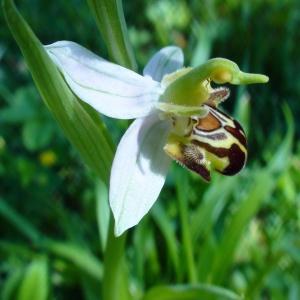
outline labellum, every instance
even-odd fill
[[[173,130],[164,149],[167,154],[185,167],[197,173],[206,181],[210,181],[211,177],[211,170],[215,170],[220,173],[226,175],[233,175],[237,173],[244,167],[247,157],[247,143],[244,131],[238,122],[217,108],[218,104],[228,98],[230,93],[229,89],[221,87],[212,91],[208,100],[202,106],[207,110],[207,114],[203,116],[179,117],[173,118]]]

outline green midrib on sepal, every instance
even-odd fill
[[[113,155],[113,147],[104,125],[97,114],[93,113],[92,109],[87,109],[85,105],[72,93],[54,64],[51,61],[43,46],[34,34],[28,25],[19,13],[12,0],[4,0],[2,4],[6,20],[13,35],[23,55],[37,87],[45,103],[63,130],[67,137],[79,152],[87,165],[99,175],[106,183],[108,181]]]

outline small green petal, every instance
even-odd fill
[[[241,71],[237,74],[237,76],[229,83],[236,84],[249,84],[262,83],[266,83],[269,81],[269,77],[265,75],[259,74],[245,73]]]
[[[163,100],[169,102],[181,105],[200,105],[206,102],[209,97],[209,88],[207,82],[212,81],[218,84],[230,83],[233,84],[241,84],[264,83],[268,82],[268,77],[264,75],[258,74],[245,73],[240,70],[237,64],[227,59],[221,58],[215,58],[210,60],[209,60],[204,64],[191,70],[191,71],[174,80],[167,88],[163,96]]]

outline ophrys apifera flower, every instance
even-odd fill
[[[224,87],[212,88],[210,83],[225,84],[223,83],[242,84],[265,82],[269,79],[265,75],[242,73],[236,64],[228,60],[220,58],[213,59],[197,68],[183,68],[183,54],[180,48],[172,46],[164,48],[154,55],[144,69],[142,76],[132,71],[102,59],[76,43],[65,41],[46,46],[48,53],[62,73],[69,86],[78,97],[106,116],[122,119],[135,119],[123,136],[118,146],[112,166],[109,191],[109,201],[115,220],[115,234],[120,235],[129,228],[137,224],[149,210],[157,199],[165,181],[171,158],[203,177],[206,181],[210,181],[210,171],[215,170],[226,175],[232,175],[238,172],[245,164],[247,153],[245,133],[239,123],[219,110],[217,106],[229,96],[229,89]]]

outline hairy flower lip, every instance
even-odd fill
[[[110,117],[122,119],[129,119],[136,118],[126,131],[118,145],[111,172],[109,194],[110,205],[115,219],[115,233],[117,237],[129,228],[137,224],[150,209],[157,199],[164,184],[171,160],[164,150],[169,134],[175,130],[184,130],[184,120],[193,115],[204,118],[207,114],[207,110],[204,104],[215,106],[229,95],[229,90],[225,88],[212,89],[209,84],[209,80],[213,79],[219,82],[230,80],[234,84],[241,80],[251,83],[258,79],[262,81],[262,77],[253,78],[244,73],[240,74],[237,65],[230,61],[222,59],[209,60],[209,63],[193,69],[189,68],[183,68],[184,60],[182,50],[174,46],[165,47],[155,54],[144,68],[143,76],[132,71],[102,59],[83,47],[73,42],[61,41],[45,47],[50,57],[61,72],[73,92],[82,100],[90,105],[99,112]],[[171,121],[175,118],[183,119],[183,123],[178,122],[178,127],[174,128]],[[232,79],[226,72],[231,69]],[[215,66],[224,68],[219,69]]]

